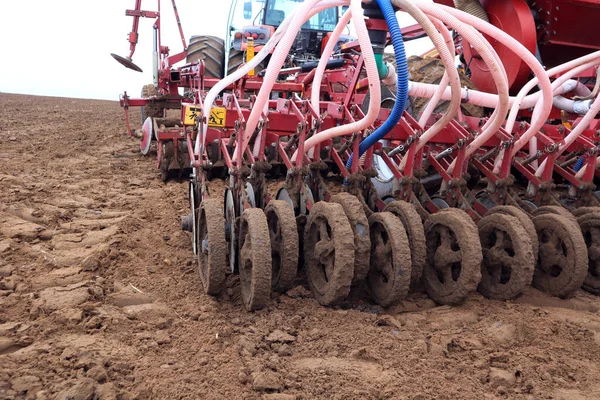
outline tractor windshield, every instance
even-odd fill
[[[303,0],[271,0],[267,2],[265,13],[265,24],[277,27],[282,23],[284,19],[300,6]],[[306,29],[324,31],[333,31],[338,21],[338,10],[336,6],[323,11],[315,15],[306,22],[302,27],[302,29]]]

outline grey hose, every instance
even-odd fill
[[[487,22],[489,22],[488,16],[485,10],[478,0],[454,0],[454,5],[456,9],[460,10],[477,17]]]

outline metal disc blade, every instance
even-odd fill
[[[190,206],[193,218],[193,222],[192,241],[194,255],[197,255],[198,246],[197,229],[196,225],[197,223],[197,208],[195,190],[195,185],[190,181],[189,188],[189,198]]]
[[[121,64],[126,67],[135,71],[142,72],[143,72],[141,68],[134,64],[131,59],[123,57],[113,53],[111,53],[111,56]]]
[[[143,155],[148,154],[153,134],[153,123],[152,118],[148,117],[144,122],[142,129],[142,135],[140,145],[140,150]]]

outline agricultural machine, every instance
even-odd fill
[[[324,305],[340,304],[354,287],[366,287],[373,301],[385,307],[395,304],[413,290],[423,290],[439,304],[459,304],[474,290],[491,299],[515,299],[529,284],[553,296],[568,297],[580,288],[600,295],[600,208],[594,180],[598,174],[598,136],[600,40],[589,27],[600,12],[600,2],[587,0],[572,1],[478,0],[463,1],[371,0],[285,0],[245,1],[243,10],[253,23],[232,33],[221,53],[206,41],[192,53],[180,29],[184,50],[173,56],[160,42],[160,12],[142,11],[140,1],[126,14],[134,17],[130,57],[114,57],[132,69],[139,17],[155,18],[155,94],[137,100],[124,93],[120,105],[145,107],[143,129],[129,134],[140,137],[143,154],[155,138],[162,177],[172,170],[189,170],[190,213],[182,218],[182,228],[192,233],[192,243],[205,293],[219,295],[229,274],[239,274],[243,306],[251,311],[265,306],[272,291],[284,292],[305,280],[317,301]],[[429,54],[445,67],[433,83],[411,80],[403,42],[426,36],[432,40],[436,51]],[[400,29],[396,12],[410,13],[418,25]],[[223,193],[211,189],[211,179],[226,177],[229,183]],[[419,111],[407,109],[409,98],[429,99]],[[467,115],[461,105],[479,106],[482,116]],[[384,61],[384,48],[394,46],[394,63]],[[166,119],[168,109],[180,110],[179,118]],[[344,36],[351,21],[357,37]],[[575,27],[566,16],[581,15]],[[457,54],[463,65],[454,65]],[[174,66],[187,57],[186,65]]]

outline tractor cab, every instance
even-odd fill
[[[237,60],[243,58],[242,53],[246,51],[249,38],[258,52],[267,42],[284,20],[302,5],[303,0],[234,0],[231,6],[228,20],[225,49],[229,54],[225,57],[229,62],[225,70],[231,72],[233,67],[237,68],[240,64]],[[340,8],[331,8],[317,13],[303,24],[299,33],[291,49],[288,61],[288,66],[297,66],[309,61],[318,60],[329,33],[333,31],[339,20],[340,14]],[[340,39],[345,41],[351,38],[344,36]]]

